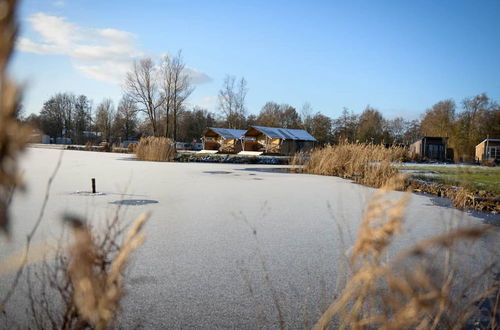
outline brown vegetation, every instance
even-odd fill
[[[382,145],[366,144],[343,143],[338,145],[330,145],[323,148],[314,150],[304,165],[304,172],[313,174],[337,176],[354,180],[355,182],[378,188],[382,186],[390,179],[398,174],[398,170],[391,166],[391,162],[401,161],[405,154],[405,149],[398,147],[391,147],[387,148]],[[295,156],[296,161],[302,156]]]
[[[52,255],[47,256],[43,264],[31,266],[28,275],[28,280],[30,307],[32,322],[39,329],[51,328],[56,329],[80,329],[84,328],[105,329],[112,325],[120,308],[120,300],[124,292],[124,283],[123,272],[132,252],[141,245],[144,240],[143,226],[148,218],[147,214],[136,218],[121,244],[119,240],[123,238],[124,228],[117,213],[115,217],[98,230],[91,228],[80,219],[73,217],[66,217],[66,222],[71,226],[74,240],[69,249],[61,246],[62,239]],[[51,302],[47,301],[47,297],[52,297]]]
[[[135,151],[136,153],[137,159],[149,161],[171,161],[175,158],[176,152],[175,145],[170,139],[162,137],[148,137],[146,138],[142,138],[137,146]]]
[[[458,275],[461,261],[453,258],[459,243],[476,240],[487,233],[488,227],[462,229],[444,235],[425,240],[387,260],[386,251],[396,235],[401,231],[405,206],[408,200],[408,194],[398,199],[391,198],[388,193],[400,184],[391,183],[379,190],[369,202],[363,216],[350,261],[352,273],[339,296],[326,310],[313,329],[324,329],[333,322],[335,328],[349,328],[358,329],[371,328],[394,329],[460,329],[474,321],[479,313],[477,306],[480,301],[490,299],[491,310],[481,311],[487,315],[481,319],[482,325],[492,329],[496,326],[500,294],[500,283],[496,282],[490,283],[488,277],[490,269],[488,265],[479,271],[477,278],[464,277],[464,274]]]
[[[21,179],[17,170],[16,161],[27,142],[31,133],[31,129],[26,126],[19,123],[16,117],[19,108],[20,94],[20,90],[13,81],[8,78],[7,73],[7,66],[13,50],[15,38],[17,34],[17,24],[15,18],[15,1],[11,0],[1,2],[0,11],[0,118],[0,231],[8,232],[9,217],[8,214],[8,206],[10,202],[13,190],[21,185]]]
[[[449,198],[455,207],[461,209],[472,209],[487,212],[500,212],[500,196],[488,191],[478,191],[472,190],[466,187],[457,187],[441,183],[429,182],[417,179],[409,178],[406,183],[406,186],[410,188],[412,191],[430,194],[435,196]]]
[[[122,235],[123,231],[117,215],[99,235],[93,234],[89,227],[79,220],[74,218],[66,219],[72,225],[75,241],[68,251],[60,245],[56,253],[56,258],[46,262],[41,273],[35,273],[37,277],[36,287],[29,281],[29,300],[34,324],[30,324],[29,328],[77,329],[90,328],[103,329],[110,326],[119,310],[120,300],[123,294],[123,278],[122,273],[132,252],[141,245],[144,240],[143,226],[148,216],[141,216],[132,225],[122,244],[117,241]],[[0,1],[0,230],[8,233],[8,209],[14,189],[21,187],[21,180],[17,168],[18,157],[28,141],[32,129],[18,120],[20,92],[15,83],[7,78],[7,66],[14,47],[17,28],[15,12],[17,4],[15,0]],[[28,268],[28,257],[32,240],[43,217],[49,196],[50,188],[61,162],[60,158],[53,173],[48,182],[43,204],[35,224],[26,237],[25,249],[11,258],[7,257],[1,265],[2,271],[15,271],[14,280],[1,297],[0,312],[5,321],[10,319],[5,307],[14,293],[24,270]],[[51,300],[54,292],[59,295],[60,301]],[[47,250],[43,244],[37,248],[38,252]],[[4,265],[15,265],[9,268]]]
[[[358,183],[377,188],[381,187],[394,178],[401,175],[396,167],[390,163],[402,161],[406,156],[406,149],[399,147],[386,147],[382,145],[347,143],[343,143],[339,145],[328,146],[315,150],[309,155],[301,153],[294,155],[290,163],[296,168],[303,164],[303,172],[313,174],[336,176],[353,180]],[[487,191],[480,192],[472,190],[467,187],[460,187],[414,179],[408,176],[401,184],[399,190],[408,189],[450,199],[455,207],[462,209],[471,209],[490,212],[500,212],[499,196]]]

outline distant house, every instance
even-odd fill
[[[495,138],[491,139],[487,138],[475,147],[475,157],[476,161],[480,162],[485,161],[489,161],[500,162],[500,139]]]
[[[424,137],[410,145],[410,153],[413,158],[416,158],[434,161],[445,161],[453,159],[453,153],[452,149],[447,148],[447,137]]]
[[[223,128],[219,128],[209,127],[206,132],[202,138],[203,150],[216,150],[223,153],[239,153],[242,149],[242,140],[245,130],[231,129]]]
[[[243,142],[243,151],[255,151],[270,154],[292,155],[297,152],[310,150],[314,145],[317,140],[305,130],[257,126],[252,126],[244,133]]]

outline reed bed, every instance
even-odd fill
[[[173,161],[176,155],[175,143],[171,140],[167,138],[163,137],[147,137],[140,139],[139,143],[135,149],[137,159],[148,161]]]
[[[355,182],[378,188],[383,186],[392,178],[398,174],[398,170],[391,165],[392,162],[398,162],[402,160],[406,152],[404,148],[398,147],[391,147],[387,148],[383,145],[365,144],[344,143],[337,145],[329,145],[323,148],[314,150],[310,155],[308,160],[304,161],[303,172],[314,174],[336,176],[354,180]],[[297,155],[294,159],[296,163],[306,158]]]

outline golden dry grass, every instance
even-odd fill
[[[106,260],[111,257],[108,253],[100,253],[102,245],[97,243],[89,228],[79,221],[71,221],[74,236],[75,240],[69,251],[69,262],[66,270],[73,288],[73,299],[76,315],[94,328],[99,329],[104,329],[111,325],[119,308],[120,299],[123,293],[123,270],[132,252],[140,246],[144,241],[145,236],[142,230],[144,223],[148,220],[148,215],[141,215],[133,223],[118,251],[111,260]]]
[[[338,145],[330,145],[323,148],[314,150],[304,165],[304,172],[313,174],[337,176],[344,178],[351,179],[359,183],[375,187],[381,187],[393,177],[398,174],[398,170],[391,165],[391,162],[402,161],[406,149],[398,147],[391,147],[387,148],[382,145],[347,143],[343,143]],[[301,157],[297,155],[296,159],[300,161]]]
[[[16,113],[18,109],[21,95],[20,90],[13,81],[8,78],[7,73],[8,64],[13,51],[15,38],[17,34],[16,10],[16,1],[12,0],[5,0],[0,2],[0,230],[8,232],[9,217],[8,216],[8,208],[14,188],[21,186],[21,180],[17,168],[17,158],[29,140],[31,130],[16,119]]]
[[[401,184],[392,180],[377,191],[368,203],[352,251],[351,262],[352,274],[336,300],[332,302],[315,325],[313,329],[324,329],[331,326],[342,329],[365,329],[369,328],[392,329],[462,329],[476,311],[475,305],[479,300],[491,295],[496,296],[489,326],[495,327],[498,308],[499,283],[495,282],[476,296],[468,297],[462,291],[468,281],[479,283],[486,280],[488,267],[479,271],[480,276],[475,279],[461,277],[453,260],[453,255],[458,244],[478,239],[493,228],[487,227],[459,229],[446,234],[425,240],[389,259],[386,252],[392,241],[402,228],[404,211],[409,197],[408,192],[397,199],[390,195],[392,190]]]
[[[171,140],[167,138],[163,137],[148,137],[144,138],[141,138],[139,143],[135,149],[137,159],[149,161],[173,161],[176,155],[175,143]]]

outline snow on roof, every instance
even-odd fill
[[[226,139],[239,139],[244,135],[246,131],[245,130],[231,129],[223,128],[219,128],[209,127],[209,129],[215,132],[221,136]]]
[[[288,140],[312,141],[318,141],[306,131],[301,129],[296,129],[278,128],[272,127],[254,126],[250,126],[253,128],[261,132],[270,138],[278,138]]]

